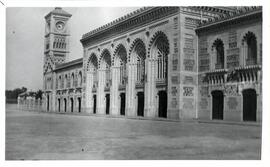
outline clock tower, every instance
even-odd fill
[[[69,52],[69,37],[70,35],[68,23],[69,20],[72,15],[68,13],[61,8],[60,7],[56,7],[55,9],[45,16],[46,25],[45,26],[45,32],[44,53],[44,74],[53,70],[57,64],[65,63],[67,59]]]
[[[55,92],[56,75],[54,71],[57,64],[58,65],[66,62],[69,52],[69,37],[70,35],[68,23],[69,20],[72,15],[63,10],[59,7],[57,7],[45,16],[45,20],[46,22],[45,26],[44,51],[44,55],[43,78],[43,88],[44,92],[43,94],[43,98],[45,102],[44,110],[49,111],[55,111],[55,105],[54,105],[56,93]]]

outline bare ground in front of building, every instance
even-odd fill
[[[100,159],[260,159],[261,135],[261,127],[255,126],[232,125],[189,122],[176,122],[160,121],[140,120],[120,118],[110,118],[102,117],[56,114],[22,111],[18,111],[7,105],[6,116],[6,160],[32,160],[36,159],[53,160]]]

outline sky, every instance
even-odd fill
[[[6,89],[10,90],[24,86],[30,90],[37,90],[42,88],[44,45],[45,21],[44,16],[55,8],[35,7],[36,8],[30,7],[8,7],[6,10]],[[72,16],[69,22],[71,38],[70,39],[70,48],[69,61],[83,57],[83,49],[80,40],[82,35],[120,17],[139,8],[137,7],[119,8],[113,7],[105,7],[71,8],[67,7],[62,9],[73,15]]]

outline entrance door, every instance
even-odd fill
[[[158,95],[159,97],[159,103],[158,116],[161,117],[166,118],[167,116],[167,92],[165,91],[159,91]]]
[[[58,99],[58,110],[60,113],[60,99]]]
[[[106,96],[106,114],[108,115],[109,114],[110,102],[110,94],[106,94],[105,98]]]
[[[49,111],[49,95],[47,95],[47,111]]]
[[[81,112],[81,98],[78,98],[78,112]]]
[[[144,92],[138,92],[137,97],[138,95],[138,100],[137,115],[140,116],[144,116]]]
[[[70,99],[71,103],[71,112],[73,112],[73,99],[72,98]]]
[[[257,98],[256,91],[253,89],[247,89],[243,91],[243,121],[256,121],[256,117],[257,103]]]
[[[64,111],[66,112],[67,107],[67,103],[66,99],[64,99],[64,103],[65,107],[64,105]]]
[[[120,115],[125,115],[125,93],[121,93],[120,95],[121,101],[120,111]]]
[[[93,95],[93,104],[94,102],[93,107],[93,112],[95,115],[96,111],[96,95]]]
[[[223,103],[224,99],[223,92],[221,91],[213,91],[212,94],[212,119],[224,120],[223,119]]]

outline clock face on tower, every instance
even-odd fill
[[[61,21],[57,21],[59,22],[56,22],[56,29],[59,31],[63,30],[65,25],[65,23]]]

